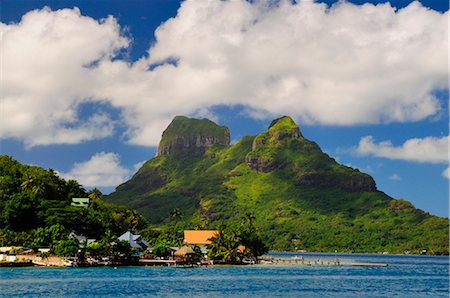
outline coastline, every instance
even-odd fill
[[[0,262],[0,267],[12,268],[15,267],[47,267],[58,268],[77,267],[81,268],[106,267],[162,267],[183,268],[206,267],[240,266],[285,267],[289,266],[328,267],[346,267],[351,266],[374,267],[386,267],[391,265],[390,259],[403,258],[412,258],[417,259],[424,258],[430,260],[434,258],[448,258],[448,256],[417,255],[407,254],[385,254],[363,253],[339,253],[305,252],[301,253],[293,252],[284,252],[272,251],[267,254],[259,258],[257,262],[253,263],[230,264],[216,263],[202,264],[198,262],[188,262],[169,260],[142,259],[137,263],[118,263],[112,264],[108,263],[102,264],[94,264],[82,263],[76,264],[68,259],[52,256],[45,258],[33,256],[20,256],[16,262]]]

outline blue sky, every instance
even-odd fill
[[[368,173],[375,178],[378,188],[394,198],[405,198],[419,208],[441,216],[448,216],[448,133],[449,120],[448,97],[447,42],[448,1],[440,1],[343,2],[281,1],[189,1],[181,4],[177,1],[49,1],[1,0],[2,70],[0,109],[0,153],[10,155],[21,162],[55,169],[64,177],[77,179],[88,189],[96,186],[108,193],[133,174],[142,162],[154,156],[161,133],[173,117],[180,114],[196,117],[207,117],[230,128],[232,141],[246,135],[255,135],[266,129],[271,120],[282,115],[290,115],[297,121],[304,136],[318,143],[323,150],[340,162]]]

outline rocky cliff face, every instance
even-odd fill
[[[163,134],[158,149],[157,156],[191,157],[202,156],[206,149],[214,145],[228,146],[230,143],[230,134],[228,128],[223,126],[220,126],[209,120],[205,119],[192,119],[182,116],[176,116]]]
[[[300,173],[295,177],[294,182],[297,186],[302,187],[321,189],[322,188],[337,188],[349,192],[373,192],[377,190],[375,182],[371,176],[361,173],[354,169],[350,169],[348,174],[342,174],[330,172],[321,172],[323,171],[316,172],[312,171],[310,172]],[[349,172],[354,171],[360,173],[355,175]]]

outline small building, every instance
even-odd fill
[[[210,239],[216,235],[218,231],[216,230],[185,230],[184,233],[184,241],[186,245],[194,245],[201,246],[199,247],[205,246],[211,243]]]
[[[88,198],[72,198],[71,206],[82,207],[89,207],[90,199]]]
[[[181,261],[188,261],[192,255],[195,255],[195,252],[191,247],[187,246],[182,246],[181,248],[174,253],[176,260]]]
[[[207,254],[207,245],[211,243],[210,239],[216,235],[218,231],[216,230],[185,230],[184,233],[184,241],[185,245],[194,245],[198,246],[203,254]]]
[[[87,245],[91,243],[96,241],[96,239],[90,239],[85,236],[76,234],[76,233],[72,231],[69,235],[68,238],[70,239],[74,239],[78,241],[80,247],[84,247],[85,243]]]
[[[135,249],[141,250],[145,250],[150,247],[150,243],[149,245],[146,241],[142,240],[140,235],[136,235],[132,233],[129,231],[126,232],[118,238],[119,241],[123,241],[124,240],[129,242],[131,247]]]

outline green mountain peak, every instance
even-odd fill
[[[182,116],[176,116],[163,133],[160,143],[159,143],[157,155],[162,156],[187,157],[200,156],[204,153],[206,149],[214,145],[224,146],[228,146],[230,142],[230,134],[228,128],[224,126],[220,126],[213,122],[207,119],[195,119]]]
[[[298,139],[303,137],[298,126],[293,120],[291,117],[287,116],[283,116],[272,121],[268,129],[269,134],[270,134],[278,139],[286,138],[287,137],[294,138]]]
[[[130,180],[117,187],[115,192],[107,197],[108,201],[129,206],[140,211],[151,224],[161,225],[170,220],[169,212],[178,207],[183,214],[182,226],[191,229],[200,226],[213,229],[224,223],[229,223],[238,220],[248,212],[252,212],[259,221],[254,222],[266,242],[270,244],[270,249],[283,250],[333,251],[374,252],[386,251],[395,252],[420,252],[423,248],[432,253],[448,253],[448,219],[436,217],[415,208],[407,201],[394,199],[378,190],[372,177],[355,169],[341,165],[321,150],[319,146],[302,135],[298,126],[290,117],[284,116],[273,121],[266,131],[254,137],[248,136],[229,146],[229,130],[206,119],[200,120],[178,116],[163,133],[157,157],[148,160]]]

